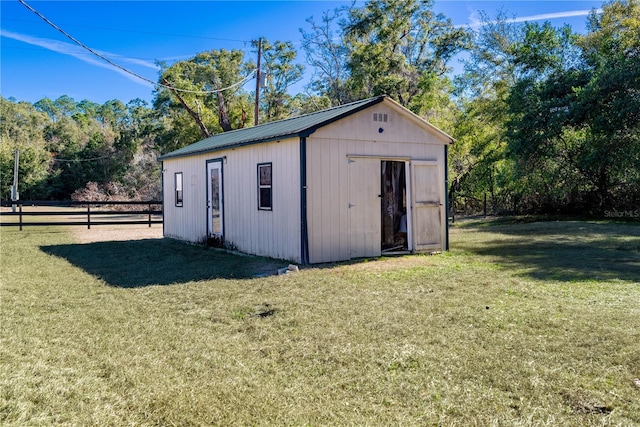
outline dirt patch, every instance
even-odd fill
[[[607,414],[613,411],[613,407],[604,403],[599,398],[590,395],[582,391],[577,391],[575,392],[566,392],[562,394],[566,404],[572,408],[572,410],[578,413],[593,414]]]
[[[151,239],[159,239],[163,237],[163,231],[162,224],[154,224],[150,227],[147,225],[96,225],[89,229],[82,227],[76,226],[72,228],[71,232],[75,239],[79,243],[90,243],[108,241],[121,241]]]
[[[386,271],[390,269],[406,268],[410,268],[429,265],[431,256],[427,254],[412,254],[414,255],[394,256],[388,256],[375,259],[365,260],[358,260],[336,263],[319,264],[317,267],[327,267],[331,268],[339,264],[342,269],[358,271],[366,270],[367,271]]]

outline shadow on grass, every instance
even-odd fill
[[[101,242],[85,244],[70,244],[46,246],[39,247],[43,252],[66,260],[77,267],[115,287],[131,288],[155,285],[165,285],[185,283],[193,281],[220,279],[244,279],[277,273],[277,269],[287,265],[286,261],[281,261],[265,258],[232,254],[196,245],[191,245],[169,239],[147,239],[141,240]]]
[[[478,255],[496,257],[502,266],[523,269],[522,275],[537,279],[563,281],[610,280],[617,279],[631,282],[640,283],[640,227],[632,224],[614,223],[594,223],[579,221],[557,222],[559,221],[510,224],[500,222],[476,224],[475,231],[491,233],[492,240],[477,241],[478,239],[461,243],[458,247]]]

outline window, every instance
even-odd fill
[[[265,163],[263,164],[258,164],[258,210],[272,210],[272,163]]]
[[[183,205],[183,177],[182,172],[177,172],[179,173],[175,173],[175,206],[178,207],[182,207]]]

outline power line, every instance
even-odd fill
[[[217,93],[232,89],[243,84],[247,81],[252,78],[256,70],[252,70],[248,75],[238,82],[224,88],[204,91],[200,91],[184,89],[180,89],[167,85],[159,83],[138,74],[112,61],[76,39],[25,2],[24,0],[19,0],[19,2],[43,20],[49,25],[58,31],[77,45],[113,66],[137,78],[152,84],[157,87],[162,87],[171,90],[197,94],[208,94]]]
[[[108,156],[94,157],[96,158],[78,159],[65,159],[55,158],[51,159],[52,161],[63,162],[83,162],[99,160],[112,157],[111,155],[106,155]]]

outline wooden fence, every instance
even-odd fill
[[[57,201],[1,201],[0,206],[5,207],[15,206],[15,211],[2,211],[1,216],[0,226],[19,226],[21,231],[26,226],[86,226],[89,230],[92,225],[117,225],[146,224],[150,227],[154,224],[162,224],[162,201],[67,201],[63,202]],[[44,217],[66,217],[59,221],[37,221],[25,222],[25,217]],[[46,207],[70,208],[68,209],[47,210]],[[17,217],[17,220],[6,221],[6,217],[13,218]],[[137,207],[133,209],[121,209],[129,206]],[[105,219],[118,216],[118,219]],[[42,206],[46,210],[39,210]]]

